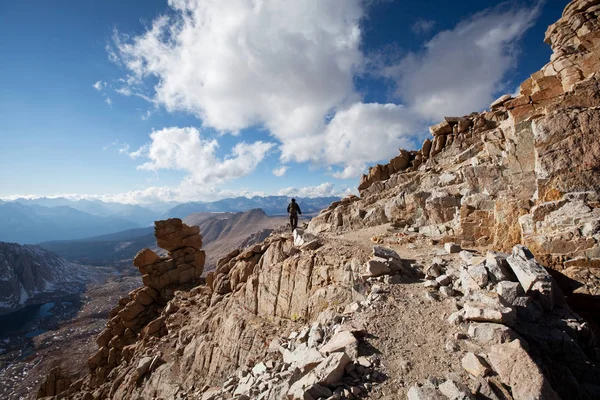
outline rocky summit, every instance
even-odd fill
[[[79,376],[66,376],[58,365],[43,381],[37,397],[61,399],[403,399],[600,399],[600,356],[597,305],[599,292],[600,236],[600,0],[575,0],[568,4],[561,19],[547,29],[546,40],[554,51],[549,63],[521,84],[518,96],[502,96],[484,112],[448,118],[430,128],[431,135],[418,151],[403,151],[387,164],[374,166],[360,181],[360,196],[349,196],[332,204],[295,233],[274,232],[262,242],[232,252],[218,261],[216,270],[202,276],[205,257],[199,230],[174,219],[154,223],[157,245],[169,252],[165,258],[145,248],[133,260],[143,277],[143,286],[119,301],[98,341],[98,351],[87,360],[87,370]]]

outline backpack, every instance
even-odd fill
[[[297,203],[293,202],[288,205],[288,212],[293,215],[297,215],[299,210],[299,207]]]

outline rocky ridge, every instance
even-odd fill
[[[599,6],[596,1],[576,0],[568,5],[561,19],[547,31],[554,53],[551,63],[521,86],[521,94],[514,99],[505,96],[494,103],[490,111],[459,118],[450,118],[430,129],[435,139],[426,141],[419,152],[403,152],[386,166],[377,166],[360,182],[361,197],[351,196],[334,203],[310,222],[306,233],[273,234],[259,244],[235,251],[217,263],[217,269],[202,279],[198,273],[201,238],[178,220],[157,221],[157,245],[171,251],[171,258],[162,259],[145,249],[134,260],[144,276],[144,287],[123,300],[99,340],[100,350],[89,362],[90,374],[68,386],[59,369],[49,376],[39,394],[72,399],[247,399],[316,398],[511,399],[598,398],[597,340],[589,324],[569,308],[556,281],[542,265],[560,270],[567,276],[575,269],[593,274],[597,265],[600,236],[598,229],[598,140],[594,138],[598,118],[597,41]],[[591,278],[576,289],[592,295],[595,289]],[[146,306],[142,292],[152,300]]]

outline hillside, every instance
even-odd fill
[[[513,400],[600,399],[600,350],[594,302],[599,297],[600,233],[600,81],[600,5],[598,1],[574,0],[567,5],[561,18],[547,30],[546,39],[554,51],[549,63],[521,84],[518,96],[503,96],[490,106],[490,111],[449,118],[430,128],[431,136],[418,151],[403,151],[387,164],[374,166],[359,182],[360,197],[351,195],[331,204],[309,223],[306,231],[275,232],[260,243],[236,250],[217,262],[217,269],[203,276],[206,257],[199,229],[174,219],[156,222],[154,233],[164,256],[145,248],[133,259],[144,284],[120,301],[111,312],[111,319],[97,339],[98,349],[87,361],[87,372],[73,376],[56,367],[41,384],[38,397],[82,399],[336,399],[484,399]]]
[[[206,262],[206,272],[212,270],[216,267],[217,261],[232,251],[242,246],[247,246],[261,242],[273,231],[284,226],[288,223],[287,217],[269,217],[262,209],[255,209],[241,213],[230,213],[220,214],[216,217],[208,218],[202,214],[193,214],[183,219],[185,224],[200,226],[205,250],[207,255]]]
[[[36,246],[22,246],[17,244],[0,242],[0,315],[15,311],[27,305],[43,303],[67,294],[78,293],[82,291],[87,283],[96,279],[97,275],[90,267],[71,263],[59,257],[53,253]]]
[[[193,213],[184,219],[188,225],[200,226],[203,234],[203,241],[208,252],[207,263],[207,270],[213,269],[217,260],[238,247],[252,235],[262,233],[255,240],[261,241],[274,229],[286,224],[286,218],[270,217],[260,210],[252,210],[242,213]],[[152,227],[134,229],[82,239],[65,241],[51,241],[39,243],[40,247],[54,252],[68,260],[80,263],[94,265],[129,265],[140,248],[148,247],[156,248],[155,239]]]

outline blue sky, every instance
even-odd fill
[[[308,0],[301,2],[282,0],[217,0],[125,1],[33,0],[25,2],[0,1],[0,183],[0,199],[18,195],[92,197],[127,202],[210,200],[242,194],[330,195],[355,190],[360,173],[370,165],[396,156],[398,147],[416,148],[428,134],[427,126],[447,116],[485,109],[498,95],[514,92],[518,84],[549,61],[550,49],[542,40],[547,26],[557,20],[567,2],[554,0],[539,3],[466,1],[449,4],[445,1],[349,0],[342,3],[336,0]]]

